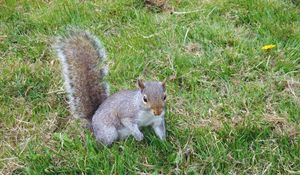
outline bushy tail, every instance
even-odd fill
[[[74,117],[79,118],[84,118],[90,120],[92,119],[93,115],[101,103],[108,97],[109,93],[108,86],[104,79],[108,69],[105,63],[106,57],[105,49],[97,38],[85,31],[71,30],[68,35],[58,38],[54,47],[57,54],[60,59],[65,84],[65,88],[68,94],[71,111]]]

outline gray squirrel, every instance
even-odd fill
[[[59,37],[55,43],[54,48],[58,56],[62,66],[62,71],[64,79],[65,87],[68,96],[71,113],[74,117],[86,119],[90,124],[97,141],[105,145],[111,145],[114,141],[124,139],[133,134],[135,139],[139,141],[143,140],[143,134],[140,130],[141,127],[147,126],[151,126],[156,134],[161,140],[165,140],[166,136],[165,121],[164,117],[166,101],[166,90],[165,81],[161,82],[157,81],[144,81],[140,79],[137,82],[138,90],[124,90],[109,96],[109,87],[105,79],[108,72],[108,66],[105,64],[107,55],[104,48],[100,41],[93,35],[86,31],[78,30],[70,30],[68,35]]]

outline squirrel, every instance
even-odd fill
[[[105,79],[108,72],[108,66],[106,63],[107,56],[104,47],[97,37],[86,31],[73,29],[68,32],[68,34],[58,37],[54,45],[54,49],[60,61],[64,80],[64,84],[68,97],[71,114],[76,118],[82,118],[87,120],[90,125],[94,135],[97,141],[107,146],[118,140],[123,140],[132,134],[137,141],[143,140],[143,133],[140,131],[141,127],[151,126],[158,137],[162,140],[166,140],[165,118],[164,120],[166,101],[166,80],[162,81],[144,81],[140,79],[137,80],[137,90],[123,90],[109,96],[109,87]]]

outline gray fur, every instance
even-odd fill
[[[106,57],[105,49],[99,40],[88,32],[75,29],[70,29],[68,33],[64,36],[58,37],[56,42],[54,48],[59,58],[61,63],[65,86],[68,95],[70,108],[74,117],[79,118],[84,118],[90,121],[98,106],[109,96],[109,89],[108,84],[103,80],[108,71],[107,65],[105,65]]]
[[[104,101],[98,109],[93,117],[92,124],[95,136],[98,141],[106,145],[110,145],[115,141],[119,139],[124,139],[130,135],[134,135],[135,139],[139,141],[143,139],[143,135],[139,129],[145,126],[152,126],[152,127],[159,138],[163,140],[166,136],[164,121],[164,107],[165,103],[162,99],[163,94],[165,93],[160,82],[146,82],[144,90],[136,90],[132,91],[124,90],[126,91],[121,91],[111,96]],[[155,116],[152,111],[153,106],[156,107],[160,105],[163,107],[162,112],[159,116]],[[149,99],[148,103],[152,103],[149,106],[143,102],[143,97],[146,93]]]
[[[103,79],[107,75],[108,67],[105,63],[106,55],[104,48],[98,39],[89,33],[84,31],[76,30],[72,29],[68,35],[59,38],[54,48],[61,62],[65,85],[66,90],[68,94],[70,106],[73,116],[80,118],[84,118],[91,122],[94,134],[98,142],[108,145],[119,139],[125,139],[132,134],[138,142],[143,139],[143,135],[139,128],[146,126],[152,126],[157,136],[161,139],[165,139],[166,134],[164,122],[165,100],[165,83],[157,82],[144,82],[140,80],[138,84],[140,89],[131,91],[125,90],[109,96],[109,90],[108,85]]]

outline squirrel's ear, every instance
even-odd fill
[[[145,88],[145,85],[143,80],[142,79],[138,79],[137,82],[138,87],[142,90]]]
[[[162,81],[161,84],[162,85],[164,92],[166,88],[166,83],[167,79],[166,79]]]

